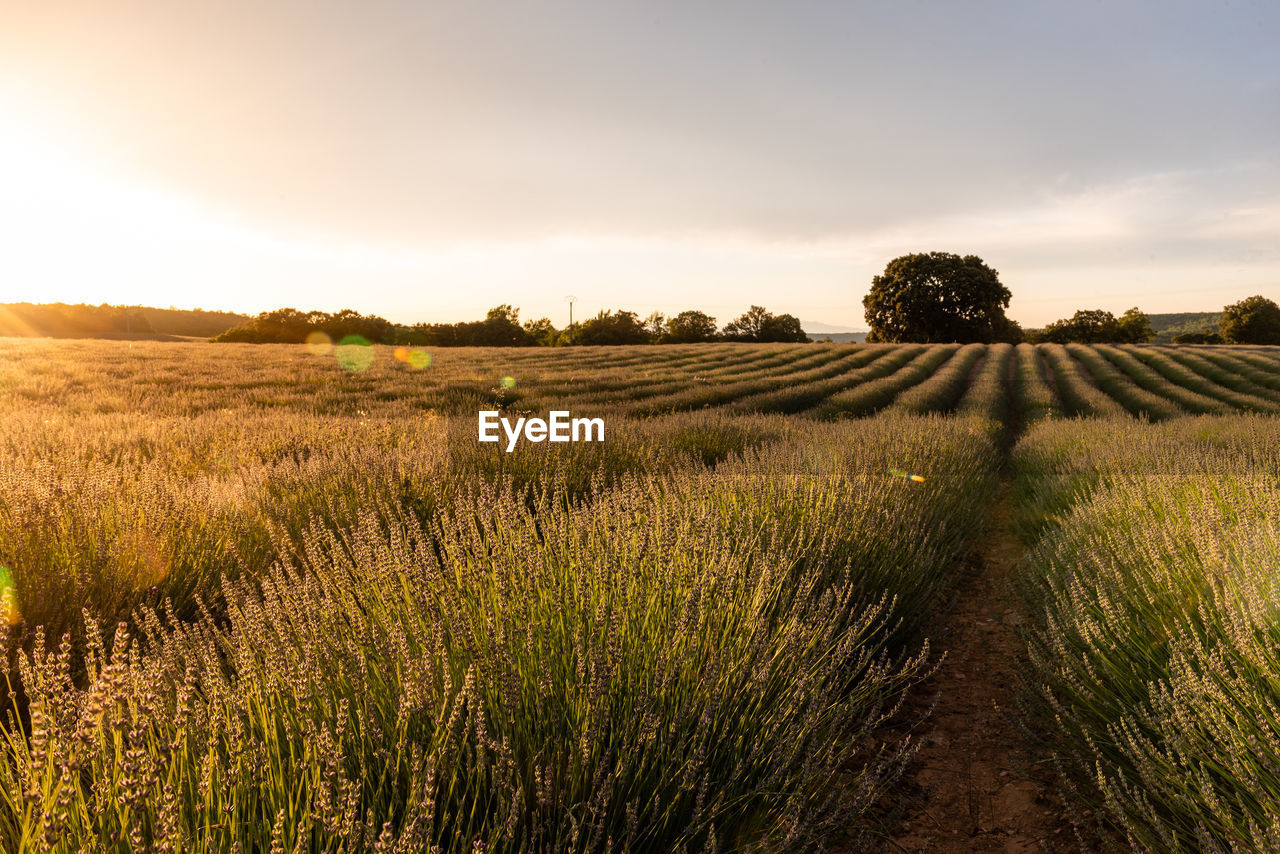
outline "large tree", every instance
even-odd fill
[[[999,280],[997,272],[975,255],[960,256],[942,251],[901,256],[889,262],[882,274],[873,278],[871,292],[863,299],[866,319],[870,327],[868,341],[895,342],[991,342],[1014,337],[1016,327],[1004,314],[1012,294]]]
[[[1228,343],[1243,344],[1280,344],[1280,306],[1275,302],[1260,295],[1256,295],[1225,307],[1219,325],[1221,337]]]

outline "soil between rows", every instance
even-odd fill
[[[934,702],[933,713],[917,733],[921,746],[903,778],[904,815],[889,843],[889,850],[908,852],[1044,852],[1078,851],[1080,846],[1054,789],[1054,775],[1027,746],[1016,723],[1017,665],[1022,658],[1013,588],[1014,575],[1025,549],[1011,529],[1010,485],[1003,481],[976,551],[965,562],[954,605],[930,639],[936,651],[945,655],[940,667],[923,686],[920,696]]]

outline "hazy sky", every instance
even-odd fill
[[[332,2],[328,0],[94,0],[0,0],[0,300],[116,302],[242,310],[350,307],[400,320],[471,320],[501,301],[564,323],[566,293],[579,296],[576,312],[704,309],[725,322],[753,303],[808,319],[859,327],[870,278],[899,253],[938,250],[983,256],[1015,294],[1010,315],[1034,326],[1080,309],[1213,310],[1252,293],[1280,297],[1280,6],[1273,2],[663,2]]]

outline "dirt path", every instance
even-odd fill
[[[1052,788],[1049,773],[1035,765],[1015,725],[1015,669],[1020,658],[1010,581],[1024,548],[1010,528],[1009,484],[1002,483],[988,527],[967,564],[955,605],[933,637],[946,655],[945,662],[926,687],[925,696],[937,695],[936,706],[921,735],[922,746],[906,776],[906,797],[913,800],[888,847],[895,852],[1055,852],[1079,849]]]

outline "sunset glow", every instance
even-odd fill
[[[124,3],[105,10],[75,2],[22,6],[0,38],[0,236],[0,300],[136,303],[255,312],[285,305],[330,310],[349,307],[402,321],[467,319],[503,301],[563,321],[565,292],[579,294],[584,314],[608,308],[672,312],[695,306],[723,318],[753,303],[831,323],[862,326],[861,296],[889,258],[932,249],[979,254],[999,271],[1014,293],[1011,315],[1033,325],[1071,312],[1083,299],[1116,311],[1137,303],[1151,311],[1207,310],[1280,284],[1280,165],[1274,160],[1275,116],[1260,108],[1280,87],[1280,66],[1260,36],[1267,22],[1178,8],[1153,27],[1141,4],[1117,10],[1031,13],[1007,3],[981,21],[941,6],[929,15],[804,4],[783,17],[763,6],[729,18],[707,6],[671,17],[635,3],[607,10],[569,3],[538,16],[499,18],[427,4],[388,4],[354,17],[322,4],[306,15],[239,1],[193,9]],[[1062,46],[1059,29],[1092,49],[1088,63]],[[904,75],[869,74],[886,63],[913,69]]]

